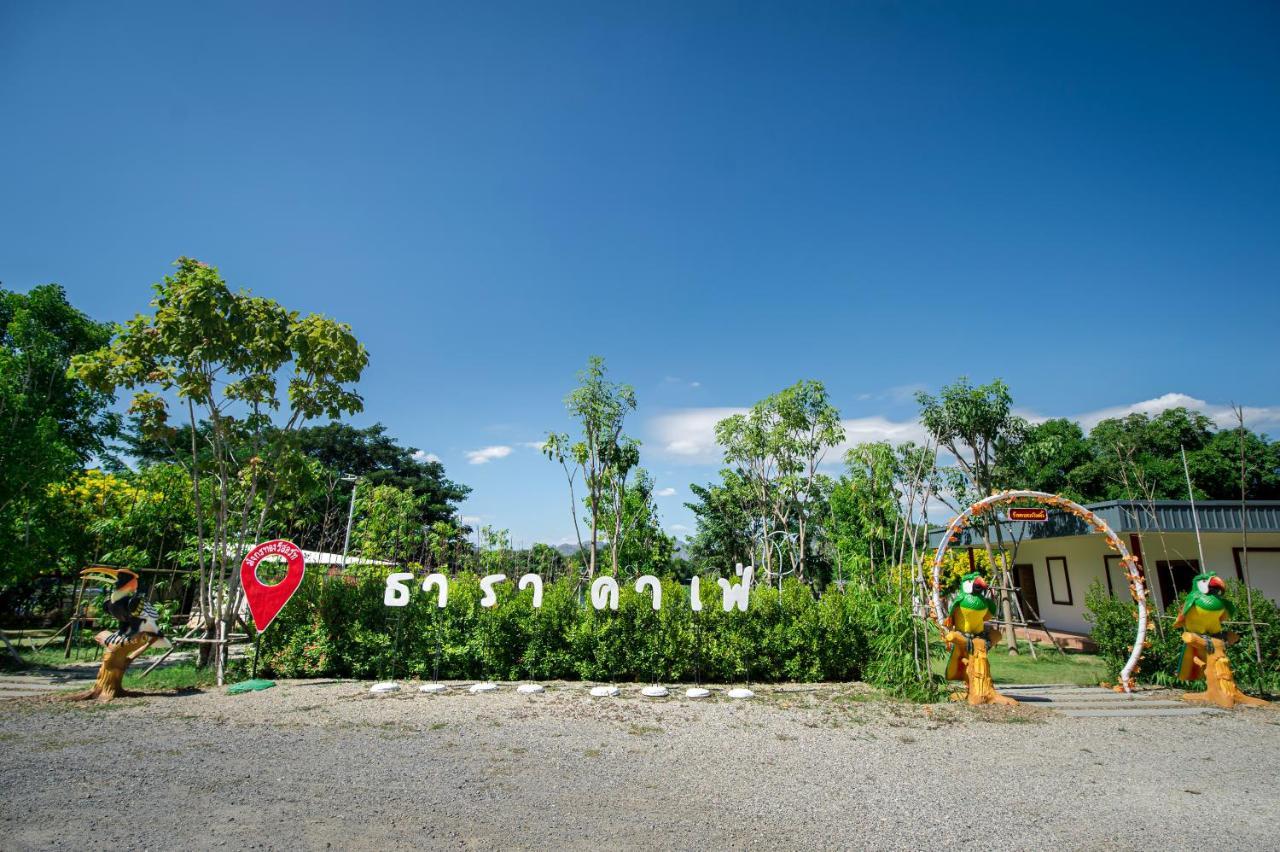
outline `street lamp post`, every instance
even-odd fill
[[[359,477],[351,474],[342,476],[341,481],[352,483],[352,489],[349,507],[349,512],[344,541],[341,569],[344,574],[347,562],[349,543],[353,523],[354,513],[354,504]]]

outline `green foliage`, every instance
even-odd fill
[[[610,550],[610,573],[617,576],[621,562],[621,548],[627,533],[625,507],[629,475],[639,464],[639,442],[623,433],[625,418],[637,405],[634,389],[629,385],[612,382],[606,378],[607,371],[603,357],[591,356],[586,368],[578,373],[579,384],[565,399],[566,411],[579,423],[580,435],[575,441],[566,433],[549,433],[543,444],[543,451],[547,458],[561,465],[569,486],[572,517],[578,539],[583,545],[586,557],[586,575],[593,576],[598,569],[599,538],[608,535]],[[575,484],[580,473],[582,477],[589,535],[584,540],[578,518]]]
[[[302,316],[267,298],[229,289],[216,268],[185,256],[176,262],[177,271],[155,286],[151,315],[140,314],[118,328],[109,346],[72,357],[70,375],[103,394],[124,388],[134,391],[131,409],[144,433],[171,444],[181,434],[168,424],[174,399],[187,418],[193,498],[197,502],[196,554],[204,580],[199,608],[230,626],[239,600],[239,574],[236,569],[246,543],[260,540],[284,471],[292,471],[290,433],[309,418],[334,418],[361,410],[363,401],[353,388],[367,363],[368,354],[347,325],[316,314]],[[203,514],[202,482],[218,484],[206,497],[215,510]],[[193,441],[203,419],[207,423],[204,447]],[[208,636],[215,632],[214,618],[207,621]],[[283,425],[273,419],[283,406]]]
[[[1258,664],[1252,634],[1247,624],[1231,625],[1227,629],[1240,633],[1240,640],[1228,648],[1228,656],[1239,687],[1249,692],[1280,693],[1280,609],[1261,592],[1255,589],[1252,593],[1253,621],[1258,622],[1259,642],[1262,653],[1262,665]],[[1108,676],[1116,680],[1130,654],[1136,631],[1136,605],[1130,600],[1111,599],[1103,585],[1095,582],[1086,595],[1086,618],[1092,625],[1091,637],[1107,667]],[[1181,639],[1181,630],[1173,628],[1173,620],[1181,610],[1184,595],[1170,604],[1159,624],[1150,626],[1147,635],[1150,647],[1144,652],[1137,677],[1139,681],[1190,689],[1203,689],[1203,682],[1187,683],[1176,678],[1185,645]],[[1248,608],[1244,585],[1238,581],[1227,581],[1226,597],[1236,605],[1238,619],[1247,620]]]
[[[340,421],[298,429],[293,443],[303,455],[320,463],[326,471],[356,476],[373,485],[387,485],[411,492],[417,501],[419,524],[452,521],[458,504],[470,493],[470,488],[453,482],[446,478],[442,464],[425,456],[413,447],[402,446],[392,437],[386,434],[386,427],[379,423],[360,430]]]
[[[367,559],[389,561],[404,564],[418,559],[424,548],[426,531],[420,520],[421,511],[418,500],[411,491],[390,485],[369,485],[358,483],[354,507],[355,514],[350,546],[351,552]],[[361,570],[357,565],[353,570]]]
[[[0,593],[64,562],[56,514],[49,504],[49,487],[67,478],[97,454],[103,453],[117,426],[116,417],[106,410],[113,399],[110,389],[96,388],[66,372],[73,358],[103,346],[111,336],[109,326],[92,321],[68,302],[62,287],[43,284],[24,294],[0,289],[0,540],[5,543],[4,559],[0,561]]]
[[[754,538],[759,532],[759,522],[754,509],[756,501],[746,480],[733,469],[721,470],[721,482],[702,485],[690,484],[695,500],[684,505],[694,513],[697,524],[697,533],[690,539],[687,556],[695,567],[707,571],[721,570],[725,566],[752,563],[755,549]]]
[[[791,573],[802,579],[815,579],[819,560],[815,550],[831,480],[817,471],[828,450],[844,440],[845,433],[838,413],[821,381],[803,380],[756,403],[747,413],[732,415],[716,424],[716,438],[723,451],[724,461],[746,485],[751,501],[741,509],[753,519],[755,538],[766,574],[777,572]]]
[[[921,422],[934,441],[955,458],[962,476],[951,481],[951,490],[958,501],[966,503],[988,494],[1004,480],[1004,472],[1024,437],[1027,426],[1025,421],[1012,413],[1013,403],[1008,387],[1002,380],[997,379],[987,385],[973,386],[965,376],[942,388],[937,397],[922,392],[917,394]]]
[[[1280,445],[1250,431],[1237,428],[1216,430],[1212,421],[1203,414],[1183,408],[1171,408],[1154,416],[1138,413],[1099,422],[1087,436],[1078,424],[1062,419],[1051,420],[1029,427],[1016,455],[1010,458],[1001,484],[1056,493],[1080,502],[1126,499],[1187,499],[1187,487],[1180,452],[1185,448],[1189,472],[1197,499],[1240,499],[1242,442],[1244,451],[1246,492],[1250,499],[1280,499]]]
[[[702,612],[693,612],[688,603],[689,588],[669,579],[662,582],[662,607],[655,612],[649,592],[636,592],[630,583],[621,585],[618,611],[597,611],[579,598],[575,580],[568,577],[546,584],[541,608],[532,608],[532,590],[518,591],[513,581],[497,585],[497,606],[481,608],[478,577],[465,573],[450,580],[448,606],[437,608],[435,596],[414,590],[407,607],[386,607],[383,603],[384,582],[379,577],[323,578],[309,574],[295,598],[261,639],[260,673],[283,676],[412,677],[454,679],[581,679],[607,681],[845,681],[863,678],[904,697],[932,701],[940,694],[930,678],[920,683],[925,626],[906,607],[852,584],[844,593],[832,587],[818,599],[808,586],[791,577],[778,587],[753,586],[748,612],[723,612],[720,587],[709,577],[701,581]]]

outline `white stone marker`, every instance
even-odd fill
[[[615,697],[619,695],[619,689],[614,686],[597,686],[590,689],[590,695],[593,697]]]
[[[543,686],[539,684],[522,684],[517,687],[516,691],[520,694],[530,695],[533,694],[540,694],[545,691]]]
[[[704,688],[698,687],[693,687],[686,690],[685,694],[687,698],[694,699],[700,699],[708,697],[710,695],[710,691]]]
[[[473,684],[469,689],[470,693],[474,694],[489,693],[497,690],[497,685],[490,682]]]
[[[440,694],[445,692],[449,689],[445,684],[435,683],[430,683],[426,684],[422,684],[419,688],[420,692],[428,694]]]
[[[383,682],[377,683],[370,687],[369,693],[373,694],[381,694],[400,691],[401,686],[396,682]]]
[[[656,698],[666,697],[669,693],[665,687],[658,685],[652,685],[643,688],[641,692],[645,697]]]
[[[753,698],[755,694],[752,690],[745,688],[735,688],[729,690],[727,693],[728,697],[735,699],[748,699]]]

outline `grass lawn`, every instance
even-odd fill
[[[153,650],[139,658],[130,668],[124,680],[124,688],[136,690],[169,690],[211,687],[216,682],[213,668],[197,669],[193,662],[184,661],[165,665],[153,671],[144,678],[140,677],[150,661],[147,657],[161,654],[163,650]],[[21,648],[23,663],[20,667],[0,648],[0,670],[14,672],[42,669],[61,669],[71,662],[77,662],[73,653],[72,660],[66,660],[62,647],[58,646],[39,651]],[[239,663],[233,661],[227,682],[232,683],[240,679]],[[96,662],[90,649],[83,649],[79,662]]]
[[[139,690],[174,690],[215,687],[216,675],[213,668],[197,669],[194,663],[184,662],[168,666],[158,668],[145,678],[138,677],[146,667],[136,663],[126,675],[123,684],[126,689]],[[233,683],[241,678],[228,671],[227,684]]]
[[[1078,653],[1061,654],[1049,643],[1037,643],[1036,648],[1038,656],[1034,659],[1030,656],[1028,643],[1023,641],[1019,643],[1019,656],[1010,656],[1004,646],[998,646],[989,657],[993,680],[996,684],[1043,683],[1068,683],[1084,685],[1097,685],[1106,678],[1106,665],[1097,655]],[[935,659],[935,671],[941,673],[945,664],[945,651],[939,643],[936,647],[939,656]]]

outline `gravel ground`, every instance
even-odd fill
[[[911,705],[882,700],[861,686],[760,687],[754,701],[645,699],[629,686],[620,699],[591,699],[582,684],[554,684],[544,696],[520,696],[509,686],[489,695],[367,694],[368,683],[293,680],[259,693],[231,697],[215,691],[124,700],[105,706],[32,698],[0,702],[0,849],[49,849],[502,847],[523,848],[928,848],[1279,848],[1280,844],[1280,713],[1270,708],[1196,717],[1067,719],[1042,709]]]

